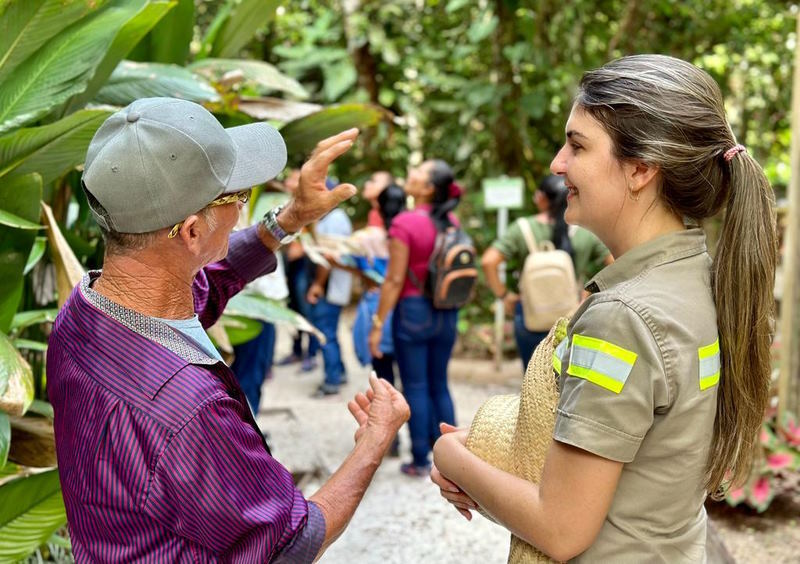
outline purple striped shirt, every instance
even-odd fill
[[[57,317],[50,339],[47,358],[48,394],[54,408],[57,458],[74,554],[78,561],[113,562],[150,561],[179,562],[311,562],[324,539],[325,523],[321,511],[295,488],[291,474],[270,456],[241,389],[229,367],[208,356],[166,324],[118,305],[90,288],[100,272],[90,272],[75,289]],[[205,328],[217,321],[229,299],[250,281],[275,269],[276,261],[251,228],[231,235],[228,257],[201,270],[193,284],[194,307]]]

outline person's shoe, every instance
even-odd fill
[[[279,366],[285,366],[293,364],[301,361],[301,358],[293,353],[292,353],[275,363]]]
[[[431,467],[430,465],[418,466],[412,463],[402,463],[400,469],[401,473],[413,477],[427,477],[430,475]]]
[[[332,385],[322,383],[317,389],[311,396],[313,398],[323,398],[328,396],[335,395],[339,393],[339,387]]]
[[[315,359],[311,358],[307,358],[302,360],[300,371],[303,372],[310,372],[317,368],[317,363]]]

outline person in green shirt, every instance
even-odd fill
[[[594,234],[583,228],[568,226],[563,217],[567,206],[567,190],[563,178],[555,175],[549,175],[543,179],[532,198],[540,213],[521,219],[529,224],[537,243],[547,240],[552,241],[555,248],[568,252],[572,258],[578,282],[582,285],[614,260],[608,249]],[[530,331],[525,327],[523,312],[516,284],[522,266],[529,252],[522,229],[518,221],[513,223],[503,237],[494,241],[482,256],[482,265],[489,287],[498,298],[503,300],[506,312],[514,317],[514,335],[521,361],[525,369],[538,343],[546,336],[547,332]],[[507,261],[511,275],[507,286],[499,278],[499,265]]]

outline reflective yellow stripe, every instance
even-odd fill
[[[621,392],[638,356],[636,353],[622,348],[612,343],[596,338],[575,334],[572,339],[572,346],[567,374],[582,378],[615,393]]]
[[[561,372],[561,360],[558,355],[556,351],[554,351],[552,359],[552,363],[553,367],[560,376]]]
[[[635,353],[603,340],[576,334],[573,337],[573,345],[595,350],[605,353],[628,364],[633,365],[638,355]]]
[[[700,390],[702,391],[714,386],[719,382],[721,365],[721,355],[720,350],[719,341],[718,339],[713,343],[698,349],[699,367],[699,382]]]

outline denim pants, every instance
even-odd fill
[[[309,260],[304,257],[287,263],[287,275],[289,294],[289,307],[310,321],[312,313],[312,305],[308,302],[306,297],[310,284],[310,271]],[[320,347],[319,341],[312,333],[298,332],[293,341],[293,354],[298,358],[314,358]],[[303,335],[307,335],[308,341],[307,353],[303,354]]]
[[[276,335],[275,326],[270,323],[262,322],[262,330],[254,339],[234,347],[235,358],[231,367],[247,399],[254,414],[258,413],[261,396],[261,390],[265,377],[272,367]]]
[[[456,336],[458,310],[442,310],[434,309],[430,300],[420,296],[401,298],[396,306],[393,319],[393,333],[396,357],[405,396],[411,409],[409,424],[413,462],[417,466],[429,465],[429,456],[433,443],[440,435],[438,427],[439,421],[455,425],[454,407],[447,384],[447,368]]]
[[[525,328],[522,305],[519,301],[515,306],[514,323],[514,335],[523,369],[525,371],[535,349],[538,345],[547,335],[548,331],[541,332],[531,331]]]
[[[341,359],[341,352],[337,337],[338,324],[342,306],[332,304],[321,297],[317,303],[312,306],[312,322],[324,335],[327,343],[321,347],[324,362],[325,384],[331,386],[339,386],[345,369]]]

